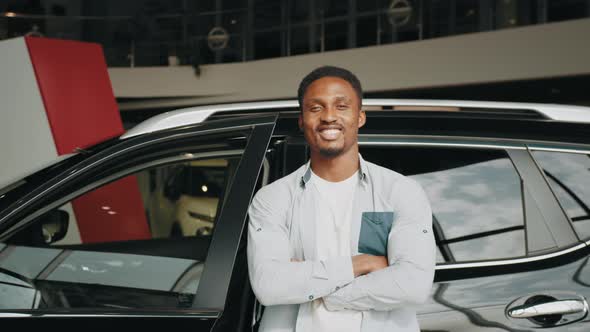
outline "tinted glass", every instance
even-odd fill
[[[348,6],[349,2],[340,0],[323,0],[319,9],[323,12],[323,17],[334,17],[343,16],[347,15],[348,11]]]
[[[474,32],[478,31],[479,23],[479,2],[468,0],[457,0],[455,4],[455,33],[465,33]]]
[[[381,5],[381,1],[373,0],[366,0],[364,1],[356,1],[356,8],[357,12],[375,11],[384,9]]]
[[[423,187],[430,201],[437,235],[438,255],[438,263],[498,259],[525,255],[523,210],[520,178],[506,153],[500,150],[409,148],[378,148],[364,147],[360,150],[364,158],[417,180]]]
[[[325,50],[327,51],[331,50],[344,49],[347,47],[348,37],[348,26],[347,21],[339,21],[335,22],[326,23],[325,26],[324,36],[325,42]]]
[[[247,0],[223,0],[222,3],[222,7],[224,10],[241,9],[247,8]]]
[[[257,29],[273,27],[279,27],[282,23],[282,7],[280,1],[270,0],[254,0],[254,28]]]
[[[376,45],[378,41],[378,16],[370,16],[366,17],[358,18],[356,27],[357,31],[357,47]]]
[[[281,30],[271,30],[273,31],[259,32],[255,33],[254,42],[254,55],[255,59],[263,59],[267,58],[280,57],[282,51],[281,46],[283,31]]]
[[[589,1],[581,0],[563,0],[559,1],[548,1],[547,6],[547,17],[548,21],[558,21],[581,18],[588,16],[588,8],[590,5]]]
[[[431,38],[452,34],[453,29],[452,28],[451,19],[454,15],[454,7],[452,6],[450,1],[432,1],[425,9],[425,23],[424,21],[427,36]]]
[[[548,181],[559,202],[572,222],[575,229],[582,238],[590,238],[590,155],[572,153],[537,151],[533,151],[533,156],[545,174]]]
[[[309,19],[310,10],[309,1],[302,1],[292,0],[289,4],[289,19],[291,23],[296,23],[307,22]]]
[[[309,26],[301,26],[303,27],[292,28],[290,36],[291,38],[290,51],[290,55],[295,55],[308,53],[310,48],[309,41]]]

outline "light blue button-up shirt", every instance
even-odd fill
[[[317,205],[321,203],[318,193],[307,184],[312,174],[309,162],[294,172],[260,189],[255,196],[249,210],[248,243],[248,266],[252,288],[259,302],[266,306],[260,326],[260,332],[296,331],[300,332],[311,331],[311,301],[322,297],[328,310],[357,310],[363,313],[361,331],[419,331],[415,307],[428,299],[433,282],[436,254],[435,242],[432,230],[432,216],[429,202],[421,186],[414,180],[393,171],[366,161],[360,157],[359,185],[356,189],[351,224],[351,255],[320,260],[316,259],[316,247],[315,230]],[[364,253],[387,256],[390,267],[354,278],[351,256]]]

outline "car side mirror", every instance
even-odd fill
[[[69,214],[65,211],[56,209],[51,211],[44,215],[43,219],[40,223],[40,226],[38,230],[41,234],[45,244],[50,244],[58,241],[64,238],[67,232],[69,224]]]

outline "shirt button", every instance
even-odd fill
[[[255,231],[259,232],[263,229],[259,228]]]
[[[423,230],[423,233],[427,233],[427,230]]]
[[[311,294],[308,298],[310,299],[308,300],[313,300],[314,296],[312,295]]]
[[[339,285],[338,287],[337,285],[335,289],[336,291],[340,289]]]

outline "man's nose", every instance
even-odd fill
[[[325,122],[331,122],[336,121],[337,117],[337,112],[336,108],[332,106],[327,106],[323,111],[321,115],[321,120]]]

